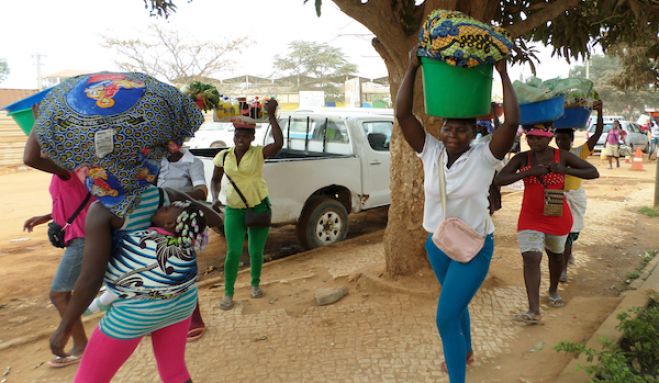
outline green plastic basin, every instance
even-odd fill
[[[428,115],[445,118],[474,118],[478,116],[487,115],[490,111],[492,85],[493,65],[485,64],[472,68],[455,67],[441,61],[420,56],[423,72],[423,79],[425,108]]]
[[[26,135],[29,135],[31,131],[34,124],[35,120],[33,113],[32,108],[23,109],[19,110],[7,114],[12,117]]]

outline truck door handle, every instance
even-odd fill
[[[378,160],[374,160],[370,162],[370,165],[380,165],[382,162]]]

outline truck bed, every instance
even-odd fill
[[[354,157],[351,155],[346,155],[330,153],[313,152],[309,151],[290,149],[283,148],[277,156],[267,159],[266,162],[280,162],[277,160],[289,160],[312,159],[335,158],[339,158]],[[192,154],[198,157],[209,158],[214,158],[216,154],[225,149],[226,148],[207,148],[205,149],[188,149]]]

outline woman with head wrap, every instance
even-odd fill
[[[62,321],[50,339],[51,349],[55,355],[64,355],[63,348],[76,320],[91,303],[104,280],[108,284],[120,284],[127,297],[113,304],[90,339],[75,381],[82,382],[108,382],[137,346],[136,339],[151,333],[160,375],[164,382],[184,382],[190,379],[184,360],[186,335],[197,298],[196,285],[185,278],[181,279],[168,262],[175,262],[167,257],[158,261],[167,278],[154,285],[145,265],[147,255],[139,251],[141,246],[131,246],[122,240],[127,232],[144,230],[151,226],[152,217],[158,208],[174,202],[192,200],[186,194],[169,189],[160,189],[153,186],[161,158],[167,153],[167,142],[191,136],[202,122],[203,117],[195,105],[175,88],[140,73],[98,73],[69,79],[50,92],[40,106],[40,114],[35,124],[35,135],[45,155],[58,166],[78,174],[98,201],[90,207],[86,224],[86,239],[81,273]],[[191,201],[204,215],[208,226],[217,226],[221,221],[216,213],[202,204]],[[135,278],[115,280],[116,269]]]
[[[528,311],[518,314],[517,319],[528,324],[536,324],[540,322],[540,285],[541,277],[540,266],[543,250],[548,254],[550,278],[548,297],[549,304],[554,307],[563,307],[565,303],[558,292],[558,284],[562,269],[562,259],[566,241],[573,222],[572,215],[563,193],[566,175],[577,177],[583,179],[594,179],[599,177],[598,170],[586,161],[569,152],[562,151],[549,146],[554,134],[551,122],[530,126],[524,126],[530,150],[515,155],[494,179],[496,185],[507,185],[520,180],[524,180],[524,194],[518,222],[518,240],[523,259],[524,277],[529,307]]]

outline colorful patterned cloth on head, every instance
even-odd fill
[[[78,172],[79,176],[84,177],[86,185],[95,196],[117,216],[122,217],[134,206],[143,190],[150,184],[155,182],[160,166],[160,160],[167,152],[167,143],[193,136],[203,121],[203,116],[195,104],[174,87],[141,73],[104,73],[79,76],[65,81],[51,91],[41,103],[34,130],[43,152],[58,165],[66,169]]]
[[[473,67],[483,64],[492,64],[507,57],[513,48],[512,37],[505,29],[487,24],[474,19],[467,15],[457,11],[441,10],[435,10],[429,14],[419,33],[420,48],[418,55],[430,58],[437,59],[453,66],[468,67]]]

